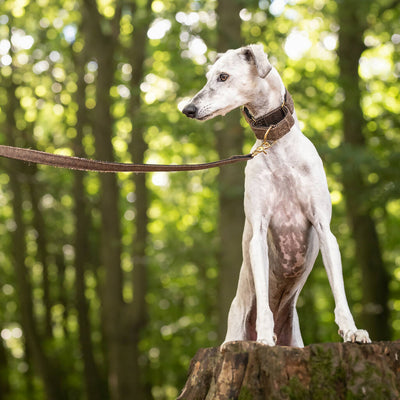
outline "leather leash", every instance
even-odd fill
[[[247,161],[253,158],[253,154],[241,155],[235,155],[225,159],[207,163],[199,164],[170,165],[150,164],[139,164],[123,163],[100,161],[76,157],[59,155],[36,150],[3,145],[0,145],[0,156],[11,159],[19,160],[31,163],[42,164],[61,168],[65,168],[73,170],[90,171],[94,171],[106,173],[129,172],[141,173],[166,171],[164,172],[194,171],[213,168],[240,162]]]
[[[294,106],[293,101],[287,89],[281,106],[264,116],[255,120],[245,107],[243,111],[247,121],[258,139],[262,140],[261,145],[256,148],[253,152],[246,155],[235,155],[225,159],[207,163],[197,164],[170,165],[152,164],[119,163],[115,162],[100,161],[76,157],[59,155],[36,150],[16,147],[12,146],[0,145],[0,156],[11,159],[19,160],[31,163],[48,165],[54,167],[65,168],[73,170],[102,172],[106,173],[129,172],[141,173],[154,172],[172,172],[201,170],[219,167],[240,162],[251,160],[260,153],[264,153],[282,137],[289,132],[294,123],[294,116],[293,118]]]

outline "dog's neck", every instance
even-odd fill
[[[252,102],[244,105],[256,119],[268,113],[282,104],[285,94],[285,87],[279,74],[274,67],[265,79],[259,80],[255,89],[256,93],[253,97]]]
[[[270,74],[263,80],[263,84],[259,85],[260,89],[256,94],[251,104],[245,105],[242,111],[245,118],[249,124],[257,138],[264,141],[275,142],[281,138],[289,132],[295,123],[294,108],[293,100],[276,71],[276,76],[270,76]]]

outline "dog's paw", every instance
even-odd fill
[[[229,342],[225,342],[221,344],[219,348],[220,352],[226,352],[227,348],[227,346]]]
[[[270,338],[257,338],[257,342],[262,344],[265,345],[271,346],[275,346],[277,342],[277,336],[275,334]]]
[[[220,352],[224,353],[225,352],[229,349],[228,348],[229,345],[234,343],[238,341],[232,340],[234,341],[226,341],[221,344],[219,348]]]
[[[356,330],[349,330],[345,331],[339,330],[339,335],[343,337],[344,342],[361,343],[371,343],[368,332],[366,330],[358,329]]]

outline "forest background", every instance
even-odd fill
[[[400,337],[400,101],[398,80],[400,73],[400,0],[184,0],[36,0],[3,0],[0,4],[0,143],[34,148],[56,153],[124,162],[198,163],[249,151],[255,139],[238,111],[203,124],[186,118],[178,111],[204,83],[207,66],[217,53],[249,43],[262,43],[293,97],[304,134],[314,142],[323,158],[333,203],[332,229],[341,247],[347,295],[358,326],[368,329],[373,340],[388,340]],[[183,386],[190,360],[198,348],[219,345],[223,339],[229,305],[234,295],[241,261],[243,165],[201,172],[105,175],[67,171],[0,159],[0,399],[174,399]],[[320,257],[299,299],[298,308],[305,343],[339,341],[333,314],[334,302]]]

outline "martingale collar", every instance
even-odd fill
[[[293,115],[294,109],[294,101],[286,88],[284,99],[282,105],[263,116],[255,119],[246,107],[243,107],[242,112],[247,122],[252,129],[257,139],[266,140],[274,142],[278,140],[288,133],[294,124],[294,119]]]

